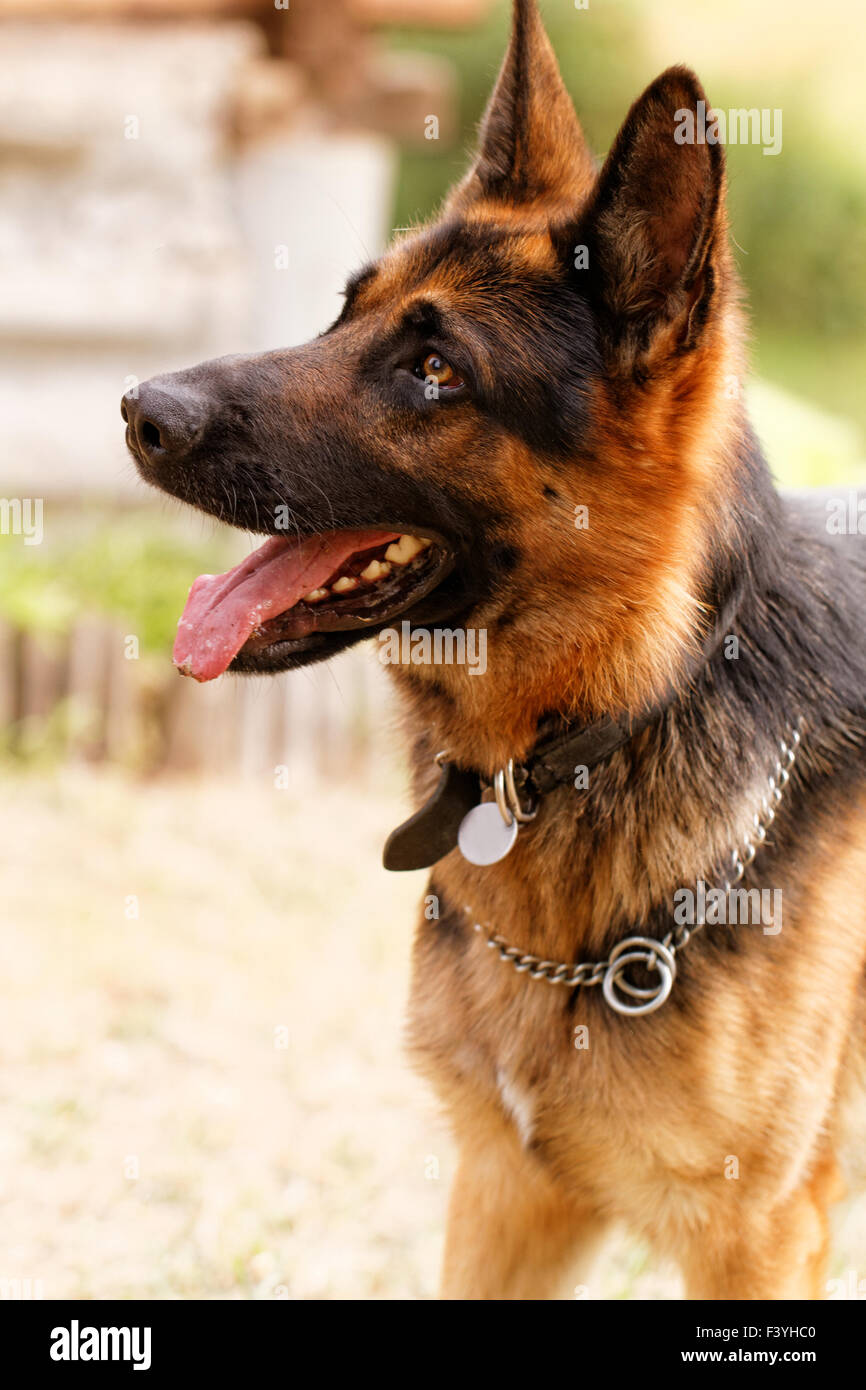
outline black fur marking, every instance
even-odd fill
[[[492,552],[490,558],[490,568],[493,574],[504,575],[512,572],[520,564],[521,556],[518,548],[509,544],[505,544],[496,547]]]
[[[429,920],[429,928],[435,935],[436,940],[451,947],[459,944],[464,950],[470,941],[470,930],[467,926],[468,920],[466,914],[450,902],[441,891],[433,878],[428,885],[427,895],[434,895],[438,901],[438,918]]]
[[[602,369],[596,322],[579,287],[570,280],[566,266],[559,272],[529,271],[513,262],[507,245],[514,233],[469,228],[459,223],[447,223],[426,236],[415,250],[410,271],[418,287],[437,270],[428,298],[435,301],[437,281],[447,296],[450,264],[456,265],[462,300],[474,299],[471,317],[441,313],[439,322],[466,351],[484,358],[473,395],[479,407],[538,452],[563,459],[573,453],[586,430],[592,388]],[[427,314],[432,318],[434,305],[425,300]],[[532,353],[526,352],[527,334],[531,334]]]

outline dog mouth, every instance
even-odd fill
[[[442,537],[387,527],[322,532],[300,540],[275,535],[225,575],[202,575],[194,582],[179,622],[173,660],[180,673],[203,683],[232,668],[251,671],[267,668],[275,658],[283,658],[329,642],[328,635],[381,628],[396,616],[409,612],[444,579],[453,567],[454,555]]]

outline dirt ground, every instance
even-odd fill
[[[387,875],[379,866],[383,837],[401,814],[399,787],[288,790],[215,781],[138,784],[115,773],[70,772],[6,779],[0,815],[0,995],[2,999],[0,1102],[0,1278],[40,1281],[44,1297],[422,1299],[434,1295],[453,1151],[428,1091],[402,1060],[402,1028],[410,937],[424,876]],[[638,1246],[616,1237],[600,1265],[592,1298],[677,1298],[679,1281]],[[845,1218],[833,1274],[855,1267],[866,1246],[866,1214],[861,1206]]]

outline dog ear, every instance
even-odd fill
[[[684,67],[672,67],[660,75],[633,105],[607,157],[592,198],[568,238],[571,254],[575,243],[585,246],[587,284],[600,309],[607,334],[631,360],[647,349],[662,326],[669,328],[668,346],[681,350],[695,345],[708,318],[727,255],[724,204],[724,155],[703,90],[696,76]]]
[[[593,185],[597,169],[558,69],[558,64],[534,0],[515,0],[512,33],[508,52],[480,128],[479,150],[473,168],[450,196],[445,208],[448,213],[462,213],[478,202],[490,200],[516,205],[532,203],[549,204],[552,216],[557,208],[573,212]]]

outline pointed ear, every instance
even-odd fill
[[[724,202],[724,159],[712,113],[697,77],[687,69],[673,66],[656,79],[632,107],[606,159],[593,198],[581,218],[576,240],[587,246],[589,284],[613,339],[633,357],[649,347],[655,334],[665,325],[672,329],[676,348],[694,347],[707,320],[727,262]]]
[[[574,210],[591,187],[596,175],[596,167],[560,74],[558,64],[534,0],[515,0],[512,36],[504,64],[481,125],[479,151],[472,170],[450,196],[446,206],[447,212],[461,212],[480,200],[499,200],[513,205],[543,201]]]

